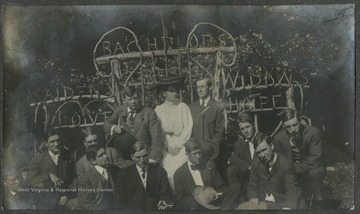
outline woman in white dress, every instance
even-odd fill
[[[174,85],[162,86],[161,95],[165,97],[165,102],[155,108],[155,112],[156,112],[162,127],[164,135],[164,141],[163,158],[161,162],[163,168],[167,171],[170,184],[173,191],[174,191],[174,184],[173,177],[176,170],[183,164],[187,161],[184,145],[186,141],[190,138],[193,124],[191,113],[188,106],[184,102],[179,101],[178,97],[178,93],[179,89]]]

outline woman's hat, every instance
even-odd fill
[[[180,87],[184,85],[185,75],[185,73],[183,73],[175,76],[171,76],[163,77],[159,76],[156,81],[155,85],[160,89],[166,89],[171,86],[174,87]]]
[[[219,200],[219,197],[217,193],[213,188],[208,186],[205,186],[195,185],[192,190],[192,194],[195,200],[202,206],[210,210],[217,210],[219,209],[221,204],[221,200]]]

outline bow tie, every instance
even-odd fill
[[[199,165],[195,165],[194,164],[190,165],[191,169],[194,170],[200,170],[200,166]]]

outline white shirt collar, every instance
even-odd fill
[[[210,95],[208,97],[204,99],[200,99],[200,105],[204,102],[205,105],[203,106],[207,106],[210,99],[211,98]]]
[[[131,110],[128,106],[127,108],[127,113],[133,112],[133,110]],[[134,110],[134,113],[136,113],[136,110]]]
[[[136,166],[136,167],[139,173],[142,173],[142,168],[137,165]],[[147,168],[149,167],[145,167],[145,171],[147,174]]]
[[[100,166],[96,165],[94,166],[97,171],[102,175],[104,174],[104,172],[106,169]]]
[[[60,153],[56,154],[55,155],[52,151],[48,150],[48,152],[51,158],[56,165],[58,165],[59,157],[60,157]]]

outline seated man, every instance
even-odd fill
[[[115,198],[113,194],[113,190],[115,177],[119,169],[115,166],[108,164],[110,163],[104,148],[98,146],[94,146],[86,151],[86,159],[94,166],[78,177],[78,200],[80,209],[93,210],[100,210],[113,209],[117,208]]]
[[[127,167],[133,164],[133,162],[129,160],[124,160],[120,155],[115,148],[110,147],[106,147],[105,150],[107,156],[109,161],[109,164],[116,166],[122,169]],[[94,127],[87,127],[83,129],[82,130],[82,134],[84,138],[84,143],[86,151],[90,146],[97,145],[104,146],[99,142],[100,138],[99,131]],[[93,163],[92,165],[87,159],[85,154],[84,156],[79,159],[76,164],[77,176],[79,176],[85,172],[89,169],[93,167]]]
[[[33,209],[32,205],[33,203],[33,199],[31,194],[28,188],[24,188],[22,181],[24,181],[24,180],[20,174],[20,171],[11,169],[8,168],[3,171],[3,183],[4,185],[2,191],[3,195],[2,204],[2,208],[5,210],[18,210]]]
[[[249,113],[243,112],[239,112],[237,119],[239,127],[239,135],[238,139],[234,144],[234,150],[232,155],[230,159],[230,165],[227,169],[227,177],[230,184],[237,183],[241,185],[242,191],[242,195],[246,198],[246,191],[249,180],[252,160],[256,157],[255,152],[253,141],[254,137],[256,136],[254,122],[252,118]]]
[[[315,127],[301,123],[300,116],[296,110],[290,108],[286,108],[282,115],[282,121],[284,129],[274,136],[273,143],[276,151],[285,155],[288,159],[294,163],[295,171],[299,181],[300,186],[303,192],[303,198],[305,199],[310,198],[313,194],[312,208],[323,208],[324,205],[321,187],[323,186],[323,181],[326,174],[326,170],[322,162],[323,148],[323,139],[320,130]]]
[[[135,164],[125,169],[120,171],[117,177],[115,185],[115,195],[117,199],[117,203],[119,204],[121,209],[128,210],[163,210],[171,208],[174,203],[174,197],[168,180],[166,171],[159,164],[149,164],[149,154],[147,146],[144,142],[139,141],[132,145],[130,152],[131,156],[135,163]]]
[[[72,154],[65,151],[60,136],[56,130],[51,130],[48,134],[48,138],[46,144],[47,151],[37,155],[32,159],[26,182],[25,182],[27,186],[35,188],[40,192],[37,195],[39,199],[37,205],[35,203],[36,209],[64,209],[70,195],[56,190],[56,188],[61,189],[67,189],[73,182],[75,178],[75,166]]]
[[[300,201],[301,193],[300,187],[298,186],[297,179],[292,162],[280,154],[273,152],[273,146],[271,142],[270,137],[263,133],[258,133],[254,140],[255,152],[259,158],[254,159],[251,165],[250,181],[248,187],[248,197],[251,200],[240,205],[238,209],[297,209]]]
[[[181,166],[175,173],[174,179],[175,183],[175,191],[177,203],[176,209],[187,210],[200,210],[204,209],[197,203],[192,195],[193,188],[196,186],[209,186],[217,192],[217,195],[221,195],[218,200],[220,200],[221,204],[219,208],[223,210],[229,210],[233,209],[237,206],[240,195],[240,185],[235,183],[227,187],[224,183],[217,170],[214,163],[205,159],[201,145],[197,139],[191,138],[185,144],[185,148],[188,161]]]

